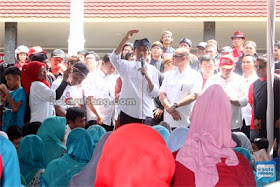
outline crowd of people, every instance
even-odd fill
[[[15,63],[3,62],[0,66],[1,75],[0,84],[1,107],[0,140],[0,186],[185,186],[255,186],[260,184],[256,176],[255,165],[257,161],[269,161],[266,118],[267,100],[267,74],[269,70],[266,55],[257,55],[257,44],[253,41],[247,41],[242,31],[236,31],[229,39],[230,46],[224,46],[219,53],[218,42],[213,39],[200,43],[195,47],[190,39],[182,38],[178,44],[173,44],[173,35],[171,31],[164,31],[158,41],[151,43],[147,38],[135,40],[132,44],[130,39],[140,31],[130,30],[111,53],[106,53],[102,59],[95,51],[78,51],[76,56],[68,56],[62,49],[55,49],[50,55],[39,46],[29,48],[21,44],[15,51]],[[274,80],[273,84],[274,104],[274,160],[280,164],[279,136],[280,118],[280,41],[276,41],[274,47]],[[277,179],[280,179],[278,164],[277,168]]]

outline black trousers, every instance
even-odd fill
[[[100,125],[104,128],[106,128],[104,129],[108,132],[109,131],[113,131],[114,130],[114,126],[113,125],[109,126],[105,124]],[[86,129],[93,125],[97,125],[97,124],[96,120],[91,120],[89,121],[88,121],[86,126],[85,129]]]
[[[120,126],[130,123],[144,123],[145,121],[145,120],[134,118],[128,115],[121,111],[120,114]]]

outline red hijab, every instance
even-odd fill
[[[27,95],[28,95],[30,91],[31,83],[35,81],[39,81],[43,83],[47,86],[50,87],[50,86],[46,79],[42,80],[41,81],[38,77],[38,75],[43,65],[44,68],[45,66],[45,64],[37,61],[32,61],[32,62],[24,64],[22,68],[21,76],[22,78],[22,84],[25,91]]]
[[[172,154],[167,147],[162,137],[155,130],[148,126],[141,124],[133,123],[131,124],[127,124],[121,127],[112,133],[107,140],[104,146],[103,151],[97,166],[95,186],[120,186],[124,187],[133,186],[133,187],[140,186],[158,186],[162,187],[170,185],[175,169],[175,162],[173,157],[172,159]]]

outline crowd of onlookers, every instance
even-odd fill
[[[205,186],[248,186],[263,185],[256,176],[255,164],[259,161],[269,161],[266,118],[267,104],[267,82],[268,62],[266,56],[257,54],[257,44],[253,41],[248,41],[241,31],[234,32],[229,41],[229,46],[218,48],[218,42],[213,39],[194,45],[190,39],[183,37],[177,45],[173,43],[172,31],[164,31],[159,40],[152,43],[146,38],[128,42],[139,30],[130,30],[113,51],[105,54],[103,58],[93,51],[78,51],[76,56],[68,56],[62,49],[55,49],[50,55],[38,45],[30,48],[22,45],[15,48],[15,63],[0,63],[1,78],[0,87],[1,104],[0,135],[0,186],[7,186],[81,186],[186,186],[190,185]],[[277,180],[280,179],[279,129],[280,125],[280,41],[276,41],[274,47],[274,75],[273,86],[274,108],[274,136],[273,157],[276,162]]]

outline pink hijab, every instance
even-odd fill
[[[179,151],[176,157],[176,160],[192,171],[194,172],[196,186],[215,186],[219,180],[219,175],[217,169],[216,164],[220,162],[222,157],[226,158],[225,164],[229,166],[235,166],[240,163],[233,149],[237,144],[232,140],[231,131],[231,105],[228,97],[220,85],[213,85],[206,90],[197,100],[193,109],[192,118],[189,134],[183,147]]]

